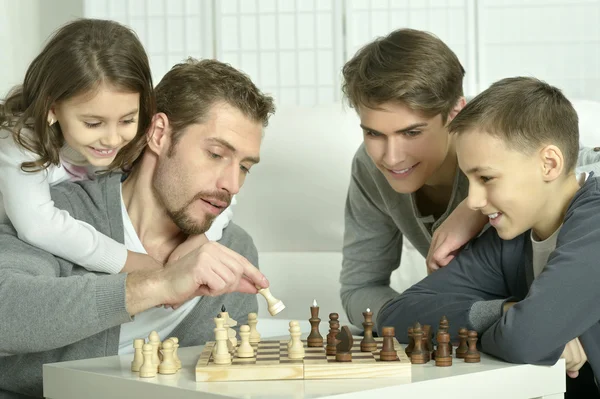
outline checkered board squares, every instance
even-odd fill
[[[382,345],[382,338],[376,338],[377,344],[377,350],[373,352],[360,352],[360,345],[361,337],[354,337],[351,362],[337,362],[334,356],[326,356],[325,347],[307,347],[306,340],[303,341],[305,352],[305,359],[293,360],[288,358],[288,341],[264,341],[252,345],[255,351],[255,358],[237,358],[234,354],[231,365],[215,365],[212,358],[212,352],[216,343],[212,341],[206,344],[200,356],[196,366],[196,381],[243,381],[266,380],[306,379],[373,378],[403,376],[410,376],[411,370],[410,360],[405,354],[401,345],[394,338],[394,345],[400,361],[388,362],[380,361],[378,354]]]

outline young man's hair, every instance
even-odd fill
[[[176,65],[164,76],[156,87],[157,111],[167,114],[172,130],[172,144],[169,152],[172,153],[183,132],[189,125],[205,122],[213,105],[220,103],[224,103],[236,108],[249,118],[267,127],[269,117],[276,111],[273,98],[262,93],[246,74],[225,63],[211,59],[197,60],[190,57],[187,61]]]
[[[463,94],[463,79],[465,71],[454,52],[437,37],[427,32],[410,29],[399,29],[364,46],[343,67],[343,92],[352,107],[357,108],[362,106],[374,109],[387,102],[402,103],[430,118],[441,113],[444,124],[449,113]]]
[[[528,155],[544,146],[552,144],[558,146],[563,153],[566,173],[575,170],[579,148],[579,139],[578,116],[572,105],[559,89],[537,79],[529,77],[513,77],[497,81],[467,104],[450,123],[448,128],[451,133],[459,134],[475,130],[487,133],[504,141],[508,147]]]

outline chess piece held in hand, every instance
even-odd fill
[[[269,288],[261,288],[257,287],[258,293],[262,295],[266,300],[268,304],[268,310],[272,317],[284,310],[285,306],[282,301],[274,297],[271,293]]]

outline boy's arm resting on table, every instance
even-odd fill
[[[362,167],[355,159],[345,207],[345,224],[342,267],[340,279],[341,285],[341,298],[344,309],[351,323],[362,328],[363,317],[362,313],[369,307],[375,319],[381,307],[400,294],[390,287],[390,277],[392,272],[399,267],[402,247],[402,235],[389,216],[369,197],[369,193],[377,193],[377,188],[374,182],[366,178],[358,179],[356,169]],[[361,171],[363,176],[369,172]]]
[[[486,352],[512,362],[548,365],[553,364],[558,360],[568,342],[580,336],[597,324],[600,319],[600,291],[598,287],[600,272],[598,253],[598,244],[600,240],[600,200],[598,179],[587,183],[595,185],[592,190],[576,194],[577,207],[568,211],[558,237],[557,248],[549,257],[546,268],[533,282],[526,298],[514,305],[481,336],[481,344]]]
[[[395,326],[396,335],[402,342],[407,342],[407,329],[418,322],[422,325],[438,326],[441,316],[446,316],[449,320],[451,337],[455,337],[459,329],[463,327],[481,332],[486,329],[501,316],[503,305],[510,296],[502,268],[502,257],[506,255],[503,243],[494,229],[490,229],[479,237],[471,241],[449,265],[431,274],[408,289],[400,296],[385,306],[377,320],[378,327]],[[516,252],[522,247],[522,239],[516,239],[511,244]]]
[[[56,208],[51,195],[47,171],[32,173],[24,172],[19,168],[24,155],[12,143],[5,139],[0,141],[0,191],[3,196],[5,210],[18,234],[19,238],[33,245],[91,270],[117,274],[124,267],[127,257],[127,251],[124,245],[102,234],[89,224],[74,218],[67,211]]]
[[[99,276],[91,273],[77,276],[59,277],[60,267],[57,259],[49,253],[29,245],[18,239],[12,227],[0,224],[0,316],[0,338],[0,354],[18,354],[44,351],[61,347],[115,326],[132,320],[126,310],[125,297],[125,274]]]

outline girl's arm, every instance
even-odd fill
[[[28,153],[16,144],[11,137],[7,137],[5,130],[0,139],[0,188],[6,213],[21,240],[46,251],[75,263],[89,270],[114,274],[123,271],[145,268],[155,268],[159,266],[150,256],[129,252],[124,245],[101,233],[89,224],[71,217],[68,212],[55,207],[50,195],[50,185],[67,179],[63,169],[54,169],[51,174],[46,170],[34,173],[24,172],[21,168],[22,162],[34,159],[34,154]]]

